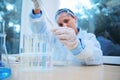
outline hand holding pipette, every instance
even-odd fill
[[[34,6],[34,12],[35,14],[39,14],[40,12],[40,6],[38,0],[30,0],[33,2]]]
[[[36,14],[44,13],[45,17],[47,21],[50,25],[50,26],[55,27],[57,26],[55,22],[53,21],[55,20],[51,20],[51,19],[48,15],[47,11],[45,7],[46,4],[41,0],[30,0],[33,2],[34,6],[34,10],[33,10],[35,15]]]

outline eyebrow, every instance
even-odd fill
[[[70,16],[74,18],[75,17],[65,12],[67,14],[61,17],[63,17]],[[59,14],[56,18],[56,22],[58,19],[59,15],[60,16]]]

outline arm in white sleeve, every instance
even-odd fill
[[[38,14],[34,14],[33,10],[32,13],[30,15],[30,20],[31,26],[30,27],[33,33],[42,33],[46,31],[46,23],[44,17],[42,13],[42,11]]]
[[[85,45],[82,40],[83,39],[79,39],[80,41],[80,42],[76,48],[71,50],[71,51],[73,54],[74,55],[78,55],[83,49],[84,51]]]
[[[80,43],[78,45],[75,49],[71,50],[72,52],[75,56],[77,58],[84,61],[86,65],[98,65],[103,63],[102,60],[102,53],[101,48],[99,43],[96,39],[95,35],[91,34],[89,34],[87,39],[80,39]]]

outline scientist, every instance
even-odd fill
[[[38,0],[32,0],[34,4],[35,9],[33,9],[31,15],[30,13],[31,29],[34,32],[32,33],[37,33],[41,34],[47,32],[48,34],[52,32],[53,36],[52,34],[51,37],[56,38],[56,43],[55,45],[56,49],[55,53],[58,55],[55,54],[55,58],[56,56],[55,60],[59,60],[63,61],[61,62],[57,61],[53,64],[57,65],[61,64],[59,65],[65,64],[66,61],[63,60],[67,60],[67,64],[70,63],[70,64],[81,65],[99,65],[103,63],[102,60],[102,53],[100,45],[98,41],[97,40],[95,35],[91,33],[87,33],[86,31],[82,31],[82,29],[79,29],[76,24],[77,22],[77,18],[73,12],[69,9],[66,8],[60,9],[56,12],[55,19],[59,27],[52,28],[52,30],[49,30],[47,29],[48,27],[44,18],[44,14],[42,10],[41,10],[37,1]],[[65,59],[61,60],[63,57],[68,59]],[[57,58],[62,58],[60,59]],[[62,56],[61,55],[62,53]]]

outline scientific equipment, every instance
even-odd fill
[[[34,8],[37,9],[41,9],[44,16],[44,18],[46,21],[46,25],[49,31],[49,28],[51,30],[53,28],[58,27],[58,26],[54,19],[55,13],[59,8],[58,9],[58,5],[54,6],[52,5],[51,1],[47,1],[47,2],[43,0],[32,0],[34,5]],[[62,66],[60,65],[64,66],[62,65],[67,65],[68,61],[67,60],[67,55],[65,55],[69,52],[63,51],[63,44],[59,42],[59,40],[57,40],[58,42],[56,43],[58,44],[53,45],[56,47],[56,51],[54,52],[53,59],[53,64],[55,65],[57,65]],[[47,7],[46,4],[51,5],[48,9],[48,5]],[[59,44],[57,45],[62,45],[62,47],[58,46],[55,45]],[[50,16],[50,12],[52,12],[52,13]],[[57,3],[60,1],[55,2]],[[54,37],[56,36],[54,35],[53,35]],[[52,8],[52,11],[51,10]]]
[[[2,22],[0,22],[0,80],[5,80],[9,78],[11,74],[11,69],[9,63],[8,56],[5,43],[6,37],[6,35],[4,31],[4,27]]]
[[[52,63],[52,55],[54,50],[53,45],[53,39],[47,34],[40,34],[42,35],[38,34],[32,34],[28,35],[23,35],[23,51],[20,55],[20,59],[21,69],[24,70],[30,71],[33,70],[33,71],[36,70],[51,70],[53,66]]]

